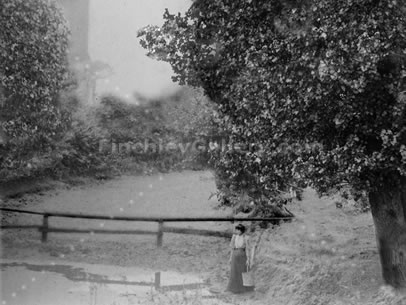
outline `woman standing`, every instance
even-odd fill
[[[251,248],[250,241],[248,237],[245,233],[246,229],[244,225],[238,224],[235,228],[235,234],[233,234],[232,239],[230,244],[231,250],[230,259],[229,261],[231,265],[230,276],[227,288],[228,291],[235,293],[239,293],[246,292],[254,290],[254,286],[243,286],[242,272],[247,272],[252,265],[251,252]]]

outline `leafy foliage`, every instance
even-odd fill
[[[70,123],[70,112],[61,111],[58,101],[58,94],[68,85],[69,77],[67,57],[69,31],[62,13],[53,1],[43,0],[24,1],[20,0],[5,0],[0,3],[0,77],[0,127],[9,140],[1,148],[0,160],[1,168],[0,179],[31,175],[35,172],[31,159],[38,160],[37,155],[42,153],[47,154],[53,149],[51,144],[58,140]]]
[[[359,189],[371,189],[383,185],[397,184],[400,176],[406,175],[406,149],[405,106],[406,11],[403,2],[370,0],[362,1],[290,1],[228,0],[212,1],[194,1],[185,15],[173,15],[166,11],[164,24],[161,28],[148,26],[140,31],[141,45],[147,49],[149,55],[170,63],[175,73],[174,81],[204,88],[206,94],[216,103],[225,128],[235,142],[251,143],[253,147],[241,153],[230,152],[222,156],[221,162],[231,177],[239,177],[241,170],[261,190],[272,189],[277,182],[282,188],[284,184],[298,181],[313,185],[322,193],[344,181]]]
[[[34,145],[39,145],[48,140],[64,128],[64,118],[58,109],[56,99],[59,91],[64,87],[64,83],[67,78],[67,68],[68,28],[61,12],[54,2],[43,0],[24,1],[20,0],[5,0],[0,3],[0,26],[2,30],[0,34],[0,83],[3,93],[1,100],[3,128],[11,139],[22,138]]]
[[[101,99],[100,105],[95,110],[95,125],[98,129],[101,141],[101,150],[115,160],[119,167],[124,169],[123,164],[135,166],[139,170],[147,173],[153,170],[168,171],[174,169],[207,167],[209,155],[206,149],[196,150],[196,145],[217,132],[212,117],[213,106],[198,93],[185,87],[172,95],[152,100],[136,95],[137,101],[142,104],[128,103],[114,96],[106,96]]]

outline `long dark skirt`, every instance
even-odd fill
[[[254,289],[254,286],[243,286],[242,273],[247,271],[247,264],[246,266],[247,257],[244,249],[234,249],[232,255],[231,263],[230,276],[227,288],[227,290],[236,293],[241,293],[255,290]]]

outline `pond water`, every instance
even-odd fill
[[[135,267],[122,267],[80,263],[20,261],[1,260],[1,304],[8,305],[73,305],[77,304],[90,305],[148,304],[195,304],[197,300],[199,304],[226,304],[217,299],[209,290],[209,288],[197,274],[184,274],[168,271],[163,272]]]

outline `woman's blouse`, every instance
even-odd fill
[[[249,248],[249,240],[247,236],[243,234],[244,235],[233,235],[230,246],[233,248]]]

